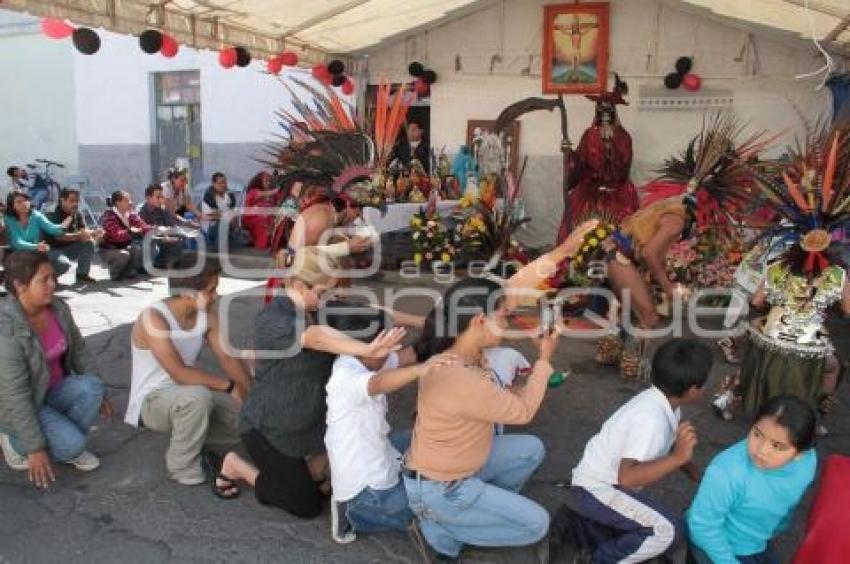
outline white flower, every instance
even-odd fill
[[[420,234],[419,232],[415,232],[414,234],[413,232],[412,239],[414,239],[415,240],[419,238]]]

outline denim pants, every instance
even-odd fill
[[[346,515],[349,521],[358,533],[374,533],[395,530],[404,531],[414,516],[409,505],[404,483],[400,480],[391,488],[383,490],[377,490],[367,487],[351,500],[347,502]],[[389,440],[397,451],[403,454],[407,451],[411,440],[411,434],[410,430],[394,432],[389,436]]]
[[[780,559],[778,558],[770,545],[761,553],[753,555],[734,557],[742,564],[780,564]],[[711,559],[699,548],[694,545],[690,545],[688,559],[689,564],[711,564]]]
[[[95,250],[95,243],[92,241],[76,241],[66,244],[52,247],[48,253],[51,262],[57,275],[60,276],[68,271],[72,265],[73,260],[77,260],[77,269],[76,274],[79,276],[89,274],[91,265]]]
[[[58,385],[48,392],[42,405],[36,413],[42,432],[46,439],[48,451],[52,460],[62,462],[76,458],[85,450],[87,433],[97,420],[104,393],[104,386],[99,378],[92,376],[73,376],[64,377]],[[27,454],[25,448],[14,435],[10,435],[12,447],[20,454]]]
[[[228,249],[246,247],[250,242],[250,237],[245,231],[236,228],[231,224],[227,230],[228,238]],[[215,252],[219,250],[220,244],[220,221],[213,221],[209,223],[208,229],[204,233],[208,250]]]
[[[429,544],[440,553],[453,557],[458,556],[464,544],[487,547],[530,545],[547,535],[549,524],[549,513],[537,503],[517,493],[544,459],[544,446],[537,437],[530,435],[495,435],[488,461],[478,473],[468,478],[447,482],[431,481],[420,476],[414,479],[404,476],[404,482],[412,512],[419,518],[421,529]]]

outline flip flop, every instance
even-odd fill
[[[223,459],[221,455],[211,451],[202,452],[201,459],[202,467],[209,481],[212,491],[217,497],[227,500],[233,499],[239,496],[241,492],[235,484],[235,481],[221,474]],[[227,483],[222,485],[217,482],[223,481]]]

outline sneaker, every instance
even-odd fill
[[[731,410],[734,398],[731,390],[728,390],[718,395],[711,401],[712,408],[715,414],[722,419],[726,421],[730,421],[733,419],[734,415]]]
[[[75,279],[77,284],[85,284],[94,283],[98,281],[88,274],[77,274]]]
[[[460,556],[455,557],[443,554],[438,552],[430,546],[420,528],[417,519],[414,518],[408,526],[408,533],[424,564],[431,564],[443,562],[450,563],[461,563]]]
[[[347,517],[347,502],[341,502],[331,498],[331,534],[334,541],[339,544],[348,544],[356,540],[357,536],[355,531],[351,523]]]
[[[85,472],[93,471],[100,466],[100,460],[95,455],[88,451],[83,451],[81,454],[74,458],[66,461],[67,464],[71,464],[78,470]]]
[[[18,453],[13,447],[9,436],[5,434],[0,434],[0,449],[2,449],[5,460],[9,467],[14,470],[19,471],[28,470],[28,464],[26,456]]]

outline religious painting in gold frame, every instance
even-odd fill
[[[542,76],[544,93],[585,94],[601,93],[607,91],[609,22],[609,3],[574,3],[562,5],[548,5],[544,7],[543,50]]]

